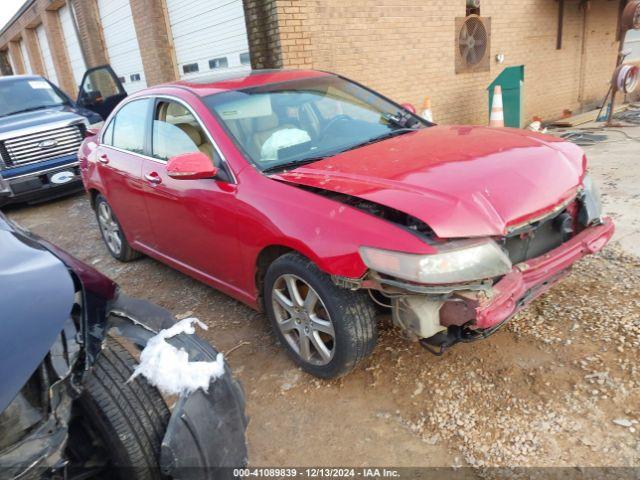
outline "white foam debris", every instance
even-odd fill
[[[206,330],[207,326],[194,317],[182,319],[170,328],[162,330],[148,341],[140,356],[140,363],[136,368],[129,381],[140,375],[144,376],[150,384],[156,387],[163,393],[169,395],[187,395],[201,387],[207,393],[210,382],[224,374],[224,359],[222,353],[218,353],[216,360],[211,362],[197,361],[189,362],[188,353],[183,349],[178,349],[165,340],[182,333],[189,334],[195,334],[194,324]]]

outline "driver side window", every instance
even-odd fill
[[[213,146],[203,128],[190,111],[180,103],[172,101],[162,101],[156,105],[153,122],[152,141],[152,156],[163,161],[168,161],[171,157],[185,153],[196,152],[202,152],[212,160],[216,166],[219,166],[219,159]]]

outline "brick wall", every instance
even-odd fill
[[[275,68],[281,68],[283,64],[281,44],[280,23],[280,17],[283,13],[283,7],[279,4],[291,2],[283,2],[279,0],[243,0],[249,45],[252,68],[256,69]]]
[[[559,117],[565,109],[577,111],[596,104],[606,93],[615,62],[618,0],[591,0],[586,15],[581,0],[566,0],[563,48],[556,50],[558,9],[558,0],[482,0],[481,14],[492,18],[491,68],[487,73],[455,74],[455,17],[465,16],[465,0],[243,0],[253,68],[299,67],[331,70],[368,85],[397,100],[420,106],[425,96],[431,96],[436,121],[446,123],[487,123],[487,86],[506,66],[525,65],[525,85],[524,108],[526,121],[534,115],[549,119]],[[150,85],[176,79],[178,74],[163,0],[130,0],[147,81]],[[41,22],[45,24],[61,87],[74,96],[76,92],[65,49],[55,47],[64,44],[56,11],[66,0],[35,0],[19,19],[0,36],[0,49],[8,49],[18,74],[24,72],[22,57],[14,42]],[[96,0],[69,0],[75,10],[80,39],[88,67],[108,63]],[[492,59],[500,52],[507,60],[501,66]]]
[[[26,74],[26,71],[24,61],[20,47],[19,42],[17,41],[10,41],[8,45],[9,45],[9,54],[11,58],[12,65],[13,65],[15,70],[14,74]]]
[[[147,83],[151,85],[172,81],[178,78],[177,66],[172,41],[172,37],[165,5],[163,0],[131,0],[130,3],[137,37]]]
[[[35,75],[45,75],[45,70],[35,30],[31,28],[28,28],[23,31],[23,38],[28,54],[30,64],[32,70]]]
[[[57,11],[53,10],[46,10],[42,12],[41,20],[44,26],[58,81],[58,86],[66,92],[72,98],[76,98],[78,88],[75,82],[65,43],[59,16]]]
[[[105,46],[98,8],[96,0],[71,0],[77,23],[78,33],[78,37],[81,44],[87,68],[103,65],[109,63],[108,54]]]
[[[308,67],[335,71],[368,85],[397,100],[411,102],[419,107],[425,95],[431,97],[436,120],[445,123],[485,123],[488,115],[486,86],[507,66],[525,64],[525,120],[537,115],[546,118],[558,118],[565,109],[577,110],[596,103],[605,95],[615,62],[617,47],[616,35],[618,2],[609,0],[592,0],[586,21],[578,0],[566,0],[563,49],[556,51],[558,7],[556,0],[483,0],[480,14],[492,17],[491,72],[455,75],[454,62],[455,17],[465,16],[465,0],[283,0],[277,2],[282,65],[294,67]],[[499,53],[505,54],[505,63],[499,66],[492,58]],[[583,32],[586,39],[586,56],[582,56]]]

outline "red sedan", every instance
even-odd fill
[[[402,106],[365,87],[334,74],[314,71],[261,71],[233,78],[172,83],[147,89],[119,103],[100,130],[87,137],[80,150],[82,176],[109,252],[117,259],[130,262],[142,253],[165,263],[260,310],[266,311],[276,335],[299,366],[320,377],[342,376],[370,354],[376,342],[376,304],[390,310],[396,325],[437,355],[454,344],[488,337],[525,305],[561,278],[576,260],[602,249],[614,232],[612,221],[602,216],[598,192],[586,170],[586,158],[579,147],[556,138],[519,130],[463,126],[435,126],[416,116],[409,105]],[[116,79],[97,69],[87,96],[104,105],[124,92]]]

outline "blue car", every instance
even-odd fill
[[[140,353],[158,333],[177,325],[169,312],[150,303],[125,296],[111,280],[53,245],[11,223],[0,213],[0,380],[0,478],[63,478],[67,479],[116,478],[139,480],[178,478],[233,478],[234,468],[246,466],[246,425],[244,393],[226,364],[207,387],[167,398],[142,376],[131,379],[137,365],[142,362]],[[166,340],[172,346],[187,353],[190,362],[213,362],[219,354],[212,346],[197,336],[178,332]]]
[[[78,166],[77,151],[88,129],[100,128],[111,107],[127,95],[121,85],[113,85],[109,105],[105,105],[97,88],[91,88],[91,78],[95,84],[96,73],[89,70],[83,80],[85,90],[76,103],[56,86],[43,77],[30,75],[0,77],[0,196],[3,204],[27,202],[32,203],[64,195],[82,189]],[[111,68],[105,65],[102,70]]]

